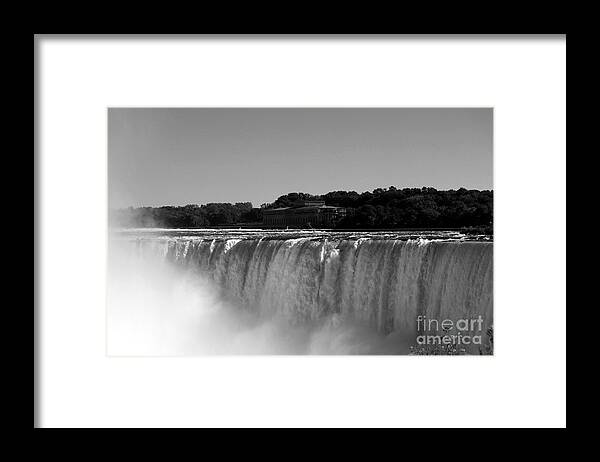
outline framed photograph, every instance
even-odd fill
[[[274,354],[359,354],[488,355],[493,353],[493,273],[492,108],[108,108],[108,177],[109,243],[107,327],[107,352],[113,355]]]
[[[276,36],[47,36],[35,36],[36,210],[35,399],[35,427],[566,427],[566,168],[566,36]],[[456,403],[472,402],[473,412],[447,412],[446,396]],[[537,232],[551,222],[553,233]]]

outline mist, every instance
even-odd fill
[[[407,354],[414,341],[414,333],[403,335],[397,332],[385,336],[372,328],[340,314],[332,314],[311,322],[299,322],[279,314],[266,315],[234,300],[206,274],[189,267],[181,267],[155,254],[141,254],[134,252],[131,242],[115,240],[109,244],[107,307],[107,353],[112,356],[175,356],[198,355],[304,355]]]

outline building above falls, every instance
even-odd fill
[[[263,226],[271,228],[331,228],[341,219],[346,215],[346,209],[341,207],[327,206],[324,201],[306,200],[308,201],[299,201],[290,207],[285,207],[266,209],[263,210]]]

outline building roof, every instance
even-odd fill
[[[264,209],[263,213],[283,212],[288,210],[293,212],[297,211],[320,210],[325,209],[330,210],[339,209],[343,209],[343,207],[339,207],[323,205],[313,206],[289,207],[284,207],[269,209]]]
[[[282,212],[286,210],[290,209],[290,207],[282,207],[278,208],[266,209],[263,210],[263,214],[267,214],[279,212]]]

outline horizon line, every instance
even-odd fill
[[[384,188],[382,187],[371,190],[367,190],[362,192],[358,192],[353,190],[334,190],[319,194],[314,194],[301,191],[294,191],[282,194],[272,201],[270,202],[263,202],[263,204],[273,204],[279,197],[291,194],[308,194],[314,196],[323,196],[329,193],[342,191],[343,192],[355,192],[360,195],[368,192],[371,193],[378,189],[388,190],[393,187],[397,190],[414,189],[434,189],[437,191],[457,191],[464,188],[467,191],[479,191],[477,192],[489,191],[494,192],[493,188],[486,189],[468,188],[464,187],[445,189],[439,189],[430,186],[397,188],[395,186],[389,186]],[[260,205],[256,207],[254,201],[244,200],[235,200],[237,201],[223,202],[198,202],[194,203],[190,202],[179,205],[172,204],[152,205],[131,205],[116,207],[114,208],[108,207],[109,210],[118,210],[132,208],[150,208],[173,207],[184,207],[190,205],[226,204],[248,203],[252,204],[252,208],[261,208]]]

